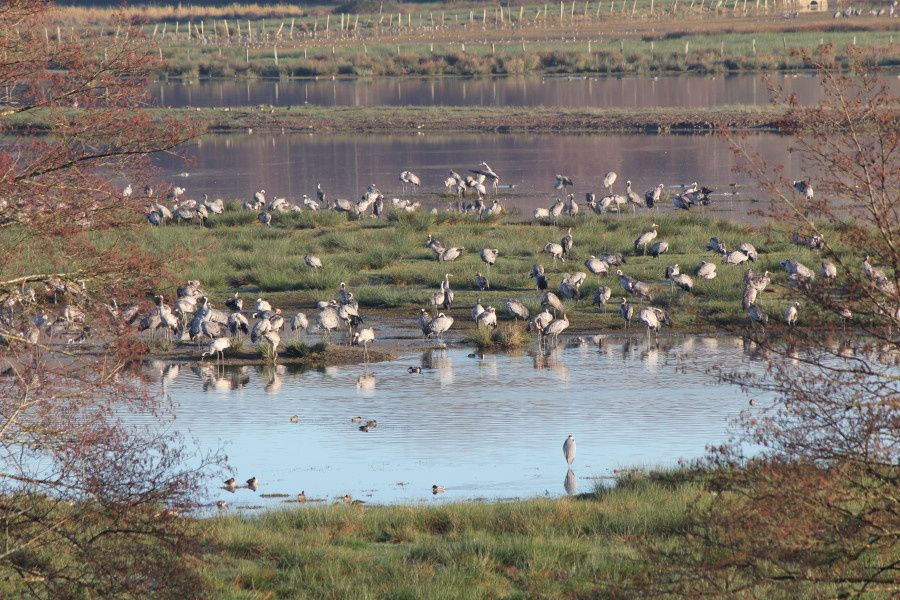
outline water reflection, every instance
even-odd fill
[[[577,492],[577,480],[575,474],[572,469],[569,469],[565,477],[564,484],[564,488],[565,492],[569,495],[575,495]]]
[[[602,348],[559,345],[550,351],[468,358],[468,348],[431,351],[366,368],[358,365],[311,372],[281,365],[276,367],[174,368],[151,362],[146,372],[172,400],[176,408],[175,428],[212,449],[224,445],[237,482],[259,477],[259,494],[245,488],[236,490],[229,504],[236,507],[282,501],[262,494],[282,493],[294,498],[299,491],[331,499],[347,494],[369,502],[426,501],[535,496],[559,490],[560,442],[571,432],[578,440],[579,470],[590,477],[609,475],[620,467],[669,465],[701,455],[708,444],[722,443],[728,435],[728,424],[748,403],[737,390],[725,394],[706,371],[709,367],[738,368],[747,363],[742,347],[721,338],[718,352],[693,352],[688,367],[676,373],[677,353],[708,345],[710,341],[662,337],[660,343],[613,338],[605,340]],[[570,471],[564,482],[564,493],[576,493],[577,477]],[[436,497],[430,492],[436,480],[448,491]],[[423,373],[410,375],[408,368],[418,362]],[[152,417],[136,417],[137,424],[154,424]]]
[[[327,106],[503,106],[616,107],[628,108],[662,106],[697,107],[736,104],[764,105],[770,102],[764,74],[737,74],[733,75],[638,77],[508,77],[475,79],[453,78],[426,79],[410,78],[382,78],[375,80],[246,80],[202,80],[192,83],[172,81],[157,83],[151,86],[152,99],[159,105],[176,107],[209,107],[270,105],[279,106],[316,105]],[[823,93],[816,75],[800,73],[784,74],[776,73],[768,75],[774,85],[782,87],[787,94],[795,94],[801,103],[817,102]],[[900,82],[889,72],[884,80],[895,92],[900,91]]]

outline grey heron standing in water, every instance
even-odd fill
[[[576,453],[576,444],[574,436],[570,434],[565,441],[563,445],[563,450],[565,459],[568,465],[572,465],[574,461]]]

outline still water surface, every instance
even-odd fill
[[[310,497],[333,499],[346,493],[368,502],[383,503],[564,495],[567,467],[560,448],[568,433],[576,436],[578,451],[573,467],[577,492],[591,491],[600,477],[611,476],[616,469],[639,466],[668,466],[703,455],[705,446],[726,440],[730,421],[749,405],[746,397],[732,387],[716,385],[708,367],[739,368],[747,363],[739,340],[719,337],[662,338],[659,345],[637,335],[631,340],[607,339],[603,347],[570,347],[549,355],[489,355],[482,359],[469,358],[466,348],[427,352],[369,366],[375,382],[370,390],[357,384],[363,365],[327,369],[323,372],[249,367],[230,369],[218,374],[213,367],[195,368],[154,365],[149,371],[177,406],[174,427],[210,447],[224,446],[239,482],[255,475],[260,481],[259,492],[213,490],[213,498],[227,499],[232,506],[275,505],[285,500],[262,498],[260,494],[305,492]],[[360,432],[350,417],[378,420],[378,427],[368,432]],[[446,485],[447,492],[436,497],[430,492],[433,484]],[[411,364],[423,367],[421,375],[406,373]]]
[[[151,86],[152,97],[159,105],[174,107],[214,107],[256,105],[296,106],[306,104],[325,106],[547,106],[577,108],[582,107],[699,107],[740,104],[763,105],[769,102],[767,83],[763,74],[739,74],[735,75],[638,77],[507,77],[474,79],[456,78],[381,78],[373,80],[202,80],[191,83],[173,81],[159,82]],[[812,73],[770,74],[771,84],[782,87],[786,94],[795,94],[801,103],[814,103],[822,97],[819,79]],[[884,77],[895,93],[900,91],[900,79],[888,72]]]
[[[356,198],[373,182],[388,197],[401,195],[398,173],[408,168],[420,176],[423,183],[419,192],[433,195],[434,199],[444,192],[443,182],[451,168],[463,174],[485,160],[501,176],[503,184],[515,184],[516,190],[499,192],[507,207],[517,206],[525,210],[547,205],[560,193],[553,189],[554,175],[560,173],[573,177],[575,184],[570,190],[582,202],[586,191],[603,193],[602,178],[609,169],[620,174],[613,191],[623,193],[626,179],[631,179],[639,194],[662,182],[671,186],[695,181],[726,191],[731,183],[746,185],[747,179],[734,172],[736,160],[727,140],[714,136],[692,135],[602,135],[510,134],[344,135],[268,134],[208,135],[185,149],[192,163],[166,155],[157,159],[163,175],[186,189],[189,197],[249,198],[258,189],[265,189],[270,197],[284,196],[297,201],[304,193],[315,199],[315,187],[319,181],[331,197]],[[804,174],[799,159],[788,153],[790,138],[771,134],[753,134],[745,142],[773,164],[786,163],[785,177],[798,179]],[[722,209],[743,214],[750,208],[749,199],[758,195],[753,188],[742,187],[736,203],[722,199]]]

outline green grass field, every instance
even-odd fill
[[[274,228],[258,225],[255,212],[233,210],[211,220],[207,229],[187,225],[145,229],[141,243],[151,252],[184,252],[189,258],[174,267],[180,279],[198,278],[219,304],[236,289],[250,299],[262,295],[285,307],[311,306],[315,301],[336,297],[339,282],[347,282],[364,312],[380,310],[409,319],[412,325],[420,307],[428,307],[429,299],[447,272],[457,296],[452,312],[461,327],[472,326],[468,310],[479,297],[484,305],[493,304],[502,316],[503,297],[520,298],[533,313],[539,308],[539,294],[528,275],[534,262],[545,265],[553,291],[557,289],[563,274],[586,270],[583,263],[588,256],[610,251],[626,255],[625,273],[654,286],[654,304],[670,311],[676,328],[695,331],[746,323],[748,318],[741,307],[742,277],[747,267],[723,265],[720,257],[705,249],[710,236],[717,235],[732,249],[744,240],[755,245],[760,254],[758,263],[750,263],[756,271],[771,270],[774,282],[756,303],[777,318],[787,305],[786,275],[778,263],[792,257],[817,270],[820,258],[812,251],[790,244],[788,232],[773,228],[757,229],[743,224],[686,213],[588,216],[561,219],[556,225],[533,224],[513,215],[492,223],[456,214],[394,214],[380,222],[370,217],[356,220],[331,212],[274,215]],[[617,330],[623,327],[617,304],[623,293],[613,267],[609,276],[600,279],[590,274],[582,288],[583,300],[566,302],[573,330]],[[673,289],[665,279],[665,267],[677,263],[686,274],[703,260],[717,263],[719,276],[713,280],[696,279],[693,294]],[[654,222],[658,224],[659,240],[670,242],[670,252],[657,259],[634,251],[633,240]],[[575,241],[570,261],[557,263],[541,251],[547,242],[558,242],[571,225]],[[463,256],[454,262],[440,263],[424,245],[429,232],[447,245],[465,248]],[[599,284],[613,289],[612,302],[600,310],[590,302]],[[484,248],[499,248],[500,258],[489,272],[478,253]],[[491,290],[480,293],[472,282],[477,271],[486,274],[491,282]],[[313,271],[303,263],[307,252],[321,256],[325,268]]]
[[[166,60],[159,75],[177,77],[279,77],[421,75],[427,76],[544,73],[642,73],[783,70],[810,67],[802,55],[830,43],[837,49],[839,62],[848,63],[846,48],[860,48],[870,64],[885,66],[900,64],[900,52],[890,19],[868,15],[835,21],[830,11],[800,14],[796,19],[782,19],[782,13],[797,8],[789,3],[755,3],[640,0],[633,2],[536,3],[510,7],[483,4],[363,3],[356,7],[233,5],[229,7],[155,6],[125,7],[124,15],[159,45],[160,57]],[[57,36],[67,27],[89,34],[118,35],[121,29],[113,21],[114,11],[107,9],[67,7],[54,12],[53,23],[60,26]]]
[[[621,486],[573,498],[488,503],[468,502],[431,507],[419,506],[358,507],[344,505],[277,510],[254,516],[222,516],[207,523],[210,542],[204,574],[216,597],[232,599],[291,598],[560,598],[597,597],[598,590],[612,591],[633,573],[653,568],[641,555],[639,542],[662,548],[672,543],[689,505],[708,497],[700,485],[669,476],[624,480]]]

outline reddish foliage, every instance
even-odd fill
[[[196,508],[203,470],[217,459],[186,454],[181,441],[164,433],[165,407],[147,391],[132,367],[143,348],[132,335],[119,305],[139,301],[166,278],[161,258],[143,252],[129,234],[141,221],[142,191],[151,171],[148,157],[155,152],[172,150],[198,133],[196,124],[157,119],[146,111],[146,81],[156,67],[154,50],[140,32],[121,22],[116,34],[83,40],[65,35],[58,39],[45,28],[48,7],[42,0],[11,0],[0,4],[0,86],[10,90],[0,101],[0,133],[9,128],[11,121],[38,111],[49,113],[50,130],[40,137],[18,137],[0,147],[0,395],[0,548],[0,573],[14,589],[47,597],[139,595],[187,597],[198,584],[183,558],[195,545],[181,519],[170,517]],[[162,426],[143,429],[127,424],[127,415],[147,411],[159,416]],[[135,193],[126,196],[123,181],[129,182]]]
[[[697,505],[671,551],[650,553],[660,570],[633,583],[638,596],[675,594],[682,597],[761,598],[889,597],[900,588],[900,300],[900,148],[895,113],[899,102],[874,75],[857,64],[851,73],[834,72],[827,58],[818,65],[825,98],[817,106],[803,106],[773,88],[774,101],[785,107],[784,126],[794,139],[792,151],[800,155],[815,193],[801,193],[783,177],[782,166],[772,166],[745,146],[742,139],[730,136],[742,167],[775,202],[770,217],[805,240],[819,235],[821,259],[836,264],[836,277],[790,278],[785,288],[790,300],[800,302],[800,329],[771,321],[766,328],[737,331],[759,361],[748,372],[721,372],[719,377],[750,392],[768,391],[775,402],[742,416],[736,440],[713,450],[704,464],[714,499]],[[881,273],[867,272],[863,261],[866,255]]]

